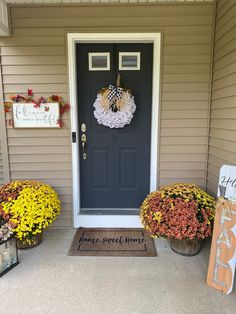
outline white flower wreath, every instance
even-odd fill
[[[129,91],[120,88],[119,95],[115,95],[116,100],[118,100],[118,104],[120,101],[120,105],[115,104],[115,111],[111,104],[112,104],[109,98],[109,92],[104,94],[100,93],[98,94],[93,106],[94,106],[95,110],[94,112],[94,116],[97,120],[99,124],[112,128],[122,128],[126,125],[130,123],[133,118],[136,107],[133,96],[131,95]],[[114,91],[110,91],[110,95]]]

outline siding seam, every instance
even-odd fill
[[[9,159],[8,148],[7,137],[5,120],[4,105],[4,91],[2,73],[1,54],[1,46],[0,49],[0,105],[0,130],[1,150],[2,156],[3,176],[3,182],[6,183],[11,180],[10,179]]]
[[[217,10],[217,0],[214,4],[213,15],[212,35],[212,40],[211,59],[210,71],[209,90],[209,100],[208,113],[207,132],[206,154],[206,159],[205,172],[206,170],[205,181],[206,191],[208,191],[207,187],[208,175],[209,156],[210,142],[210,129],[211,115],[212,99],[212,95],[213,89],[212,91],[213,83],[213,77],[214,57],[214,52],[215,42],[216,30]]]

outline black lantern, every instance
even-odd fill
[[[18,252],[17,248],[16,241],[15,237],[12,234],[12,236],[5,240],[4,241],[0,241],[0,277],[1,277],[6,273],[13,268],[19,263],[18,256]]]

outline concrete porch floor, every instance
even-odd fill
[[[45,235],[43,243],[36,248],[20,251],[20,264],[0,279],[0,313],[15,314],[42,313],[95,314],[160,314],[164,313],[173,314],[204,314],[208,313],[231,314],[236,313],[236,287],[231,295],[226,295],[206,285],[206,280],[209,252],[209,243],[205,244],[200,254],[195,257],[183,257],[171,251],[167,241],[158,238],[156,242],[158,256],[151,258],[83,257],[76,257],[66,256],[76,229],[50,229]]]

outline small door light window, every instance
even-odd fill
[[[140,52],[120,52],[119,55],[119,70],[140,70]]]
[[[109,71],[110,69],[110,53],[108,52],[100,52],[98,53],[89,53],[89,71]]]

